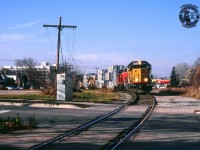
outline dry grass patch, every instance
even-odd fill
[[[50,95],[36,94],[19,94],[21,95],[15,94],[9,94],[5,95],[0,95],[0,99],[2,100],[7,99],[17,99],[32,100],[55,100],[55,97]]]
[[[95,102],[101,102],[106,103],[114,100],[118,100],[119,99],[119,95],[115,92],[112,91],[114,90],[104,89],[97,89],[95,90],[81,90],[81,92],[74,92],[73,99],[73,101]]]
[[[185,93],[186,91],[186,89],[184,88],[167,88],[165,89],[160,89],[159,92],[160,94],[165,95],[173,95],[171,96],[177,95],[181,95]]]
[[[172,95],[172,96],[176,95],[180,95],[188,97],[197,98],[195,99],[200,99],[200,87],[196,87],[192,86],[191,87],[181,88],[172,88],[160,89],[159,92],[160,95],[170,95],[168,96]]]
[[[188,87],[187,86],[186,91],[183,95],[187,97],[191,97],[195,98],[200,99],[200,87],[196,87],[192,86],[193,87]]]

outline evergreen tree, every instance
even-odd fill
[[[179,83],[179,79],[177,74],[176,73],[175,67],[173,67],[171,72],[170,79],[170,87],[178,87]]]

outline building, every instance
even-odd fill
[[[97,71],[97,79],[96,84],[97,88],[102,88],[104,86],[105,78],[105,74],[106,70],[104,69],[100,69],[98,70]]]
[[[83,85],[86,89],[95,88],[96,84],[96,74],[94,73],[87,73],[89,74],[85,74],[83,77]]]
[[[0,69],[0,73],[5,75],[7,77],[12,78],[17,82],[15,83],[19,83],[21,78],[24,73],[25,75],[25,71],[24,67],[10,66],[1,66]],[[54,72],[55,68],[55,66],[51,66],[46,62],[41,62],[41,64],[37,66],[35,66],[33,67],[41,72],[47,77],[47,75],[52,74],[50,73]],[[45,79],[48,80],[48,79],[49,78]]]
[[[107,87],[108,88],[114,89],[115,86],[117,86],[117,75],[120,70],[125,66],[121,65],[114,65],[116,66],[111,66],[106,69],[101,69],[97,70],[97,80],[96,82],[97,88]]]

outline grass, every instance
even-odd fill
[[[119,99],[119,95],[111,90],[105,89],[99,89],[97,90],[81,90],[81,92],[74,92],[73,99],[74,102],[90,102],[105,103],[109,103],[110,101],[117,100]],[[36,128],[37,127],[37,123],[35,117],[35,115],[32,115],[26,118],[26,120],[22,118],[18,113],[15,117],[0,118],[0,133],[9,133],[10,131],[21,130]],[[4,99],[10,100],[14,99],[33,100],[55,100],[55,97],[46,95],[38,94],[24,94],[18,95],[14,94],[10,95],[0,95],[0,99],[6,100]]]
[[[167,95],[171,96],[176,95],[180,95],[188,97],[197,98],[195,99],[200,99],[200,87],[196,87],[192,86],[191,87],[181,88],[172,88],[160,89],[159,92],[160,95]]]
[[[160,95],[168,95],[172,96],[179,95],[183,95],[186,91],[186,89],[184,88],[166,88],[164,89],[160,89],[159,92]]]
[[[187,87],[186,90],[186,91],[183,95],[187,97],[190,97],[200,99],[200,87],[196,87],[192,86],[191,87]]]
[[[97,89],[93,90],[81,90],[81,92],[74,92],[73,94],[73,98],[72,102],[92,102],[103,103],[107,103],[111,101],[116,100],[119,98],[118,94],[112,90],[106,89]],[[53,102],[56,98],[56,97],[48,95],[40,94],[42,93],[39,93],[35,94],[14,94],[0,95],[0,101],[8,100],[17,101],[20,99],[21,100],[38,100],[51,101]]]
[[[114,100],[118,100],[119,98],[118,94],[117,93],[112,91],[113,90],[105,89],[98,89],[94,90],[81,90],[81,92],[77,92],[77,93],[75,92],[73,96],[73,101],[86,102],[93,102],[106,103],[110,102]]]
[[[23,94],[19,95],[13,94],[10,94],[6,95],[0,95],[0,99],[18,99],[33,100],[55,100],[55,97],[49,95],[35,94]]]

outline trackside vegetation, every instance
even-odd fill
[[[75,99],[72,101],[87,102],[93,102],[106,103],[114,100],[118,100],[119,99],[119,95],[115,92],[113,90],[105,89],[97,89],[95,90],[81,90],[81,92],[75,92],[73,98]]]
[[[55,100],[55,97],[50,95],[36,94],[22,94],[18,95],[14,94],[8,94],[4,95],[0,95],[0,100],[2,100],[9,99],[7,100],[12,99],[12,100],[14,99],[18,100],[16,99],[31,100]]]
[[[14,117],[0,118],[0,133],[5,134],[5,133],[9,133],[11,131],[19,130],[30,129],[37,128],[38,123],[36,121],[35,115],[31,115],[25,118],[23,118],[19,115],[21,114],[16,114],[16,116]]]
[[[87,90],[83,89],[81,90],[73,93],[73,98],[72,102],[91,102],[106,103],[115,100],[119,99],[119,97],[117,93],[112,90],[107,89],[103,89]],[[8,100],[12,99],[12,101],[14,100],[18,101],[19,99],[24,100],[37,100],[52,101],[56,100],[56,97],[51,95],[45,95],[41,93],[36,93],[38,94],[19,94],[21,95],[15,94],[10,94],[0,95],[0,100]]]

